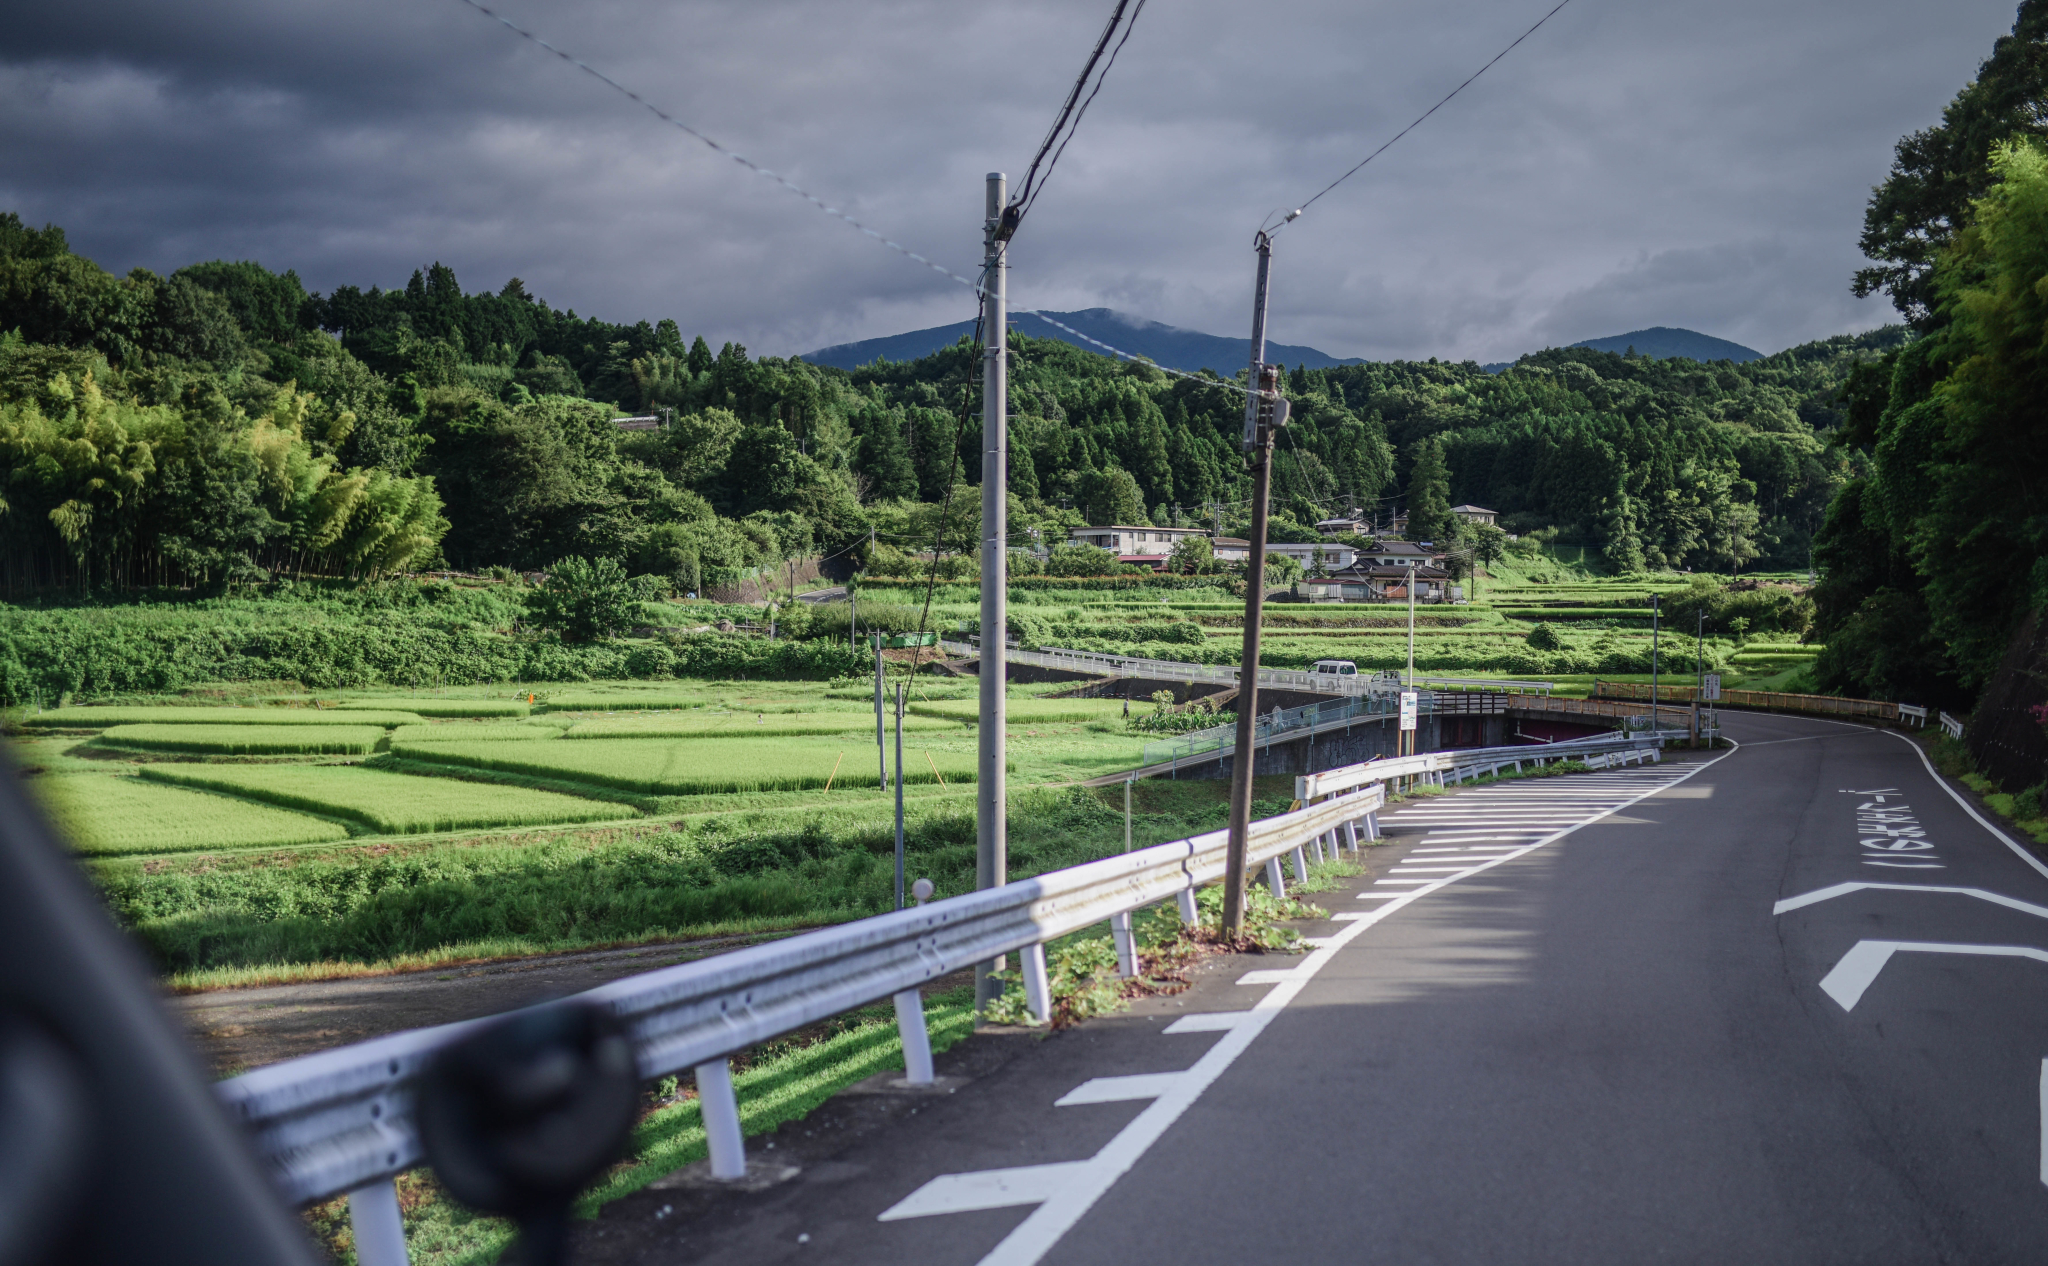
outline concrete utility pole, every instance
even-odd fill
[[[1006,648],[1007,610],[1006,433],[1007,427],[1006,234],[1003,229],[1007,177],[998,171],[986,177],[985,214],[982,512],[977,813],[977,888],[1003,886],[1007,868],[1006,809]],[[989,975],[1000,962],[983,962],[975,967],[976,1009],[981,1010],[999,991]]]
[[[873,646],[875,654],[874,704],[879,767],[878,786],[885,794],[888,788],[888,771],[887,752],[884,728],[884,662],[882,650],[883,635],[877,631],[873,636]]]
[[[1274,431],[1285,422],[1284,409],[1276,408],[1278,369],[1264,364],[1271,254],[1270,238],[1262,230],[1255,240],[1258,259],[1243,447],[1250,456],[1253,479],[1252,509],[1235,746],[1233,757],[1222,930],[1224,936],[1238,936],[1243,928],[1246,863],[1253,771],[1263,590],[1269,512],[1270,470]]]
[[[1417,583],[1417,572],[1420,560],[1412,558],[1409,561],[1409,575],[1406,586],[1408,599],[1408,644],[1406,685],[1412,690],[1414,683],[1415,611],[1415,591]]]
[[[1658,654],[1660,595],[1652,593],[1653,626],[1652,687],[1652,697],[1651,729],[1655,731],[1659,728],[1658,715],[1658,695],[1659,681],[1658,666]]]

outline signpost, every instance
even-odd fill
[[[1399,728],[1400,734],[1398,755],[1413,755],[1415,750],[1415,732],[1417,728],[1419,705],[1419,692],[1404,689],[1399,696]]]

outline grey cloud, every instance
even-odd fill
[[[86,3],[15,14],[0,65],[0,207],[66,225],[76,246],[116,271],[226,256],[297,269],[311,286],[401,284],[413,268],[440,258],[473,290],[519,275],[553,303],[623,321],[672,315],[688,330],[774,354],[966,318],[971,297],[705,149],[456,1]],[[1957,0],[1936,10],[1904,0],[1734,0],[1715,6],[1580,0],[1448,108],[1281,235],[1273,336],[1341,355],[1506,358],[1535,346],[1656,324],[1691,325],[1768,350],[1884,318],[1846,295],[1862,204],[1901,133],[1928,124],[2012,21],[2012,0]],[[1107,305],[1181,325],[1236,335],[1248,320],[1252,228],[1355,162],[1542,12],[1532,0],[1312,0],[1247,10],[1214,0],[1152,5],[1014,250],[1013,303],[1063,309]],[[506,0],[504,10],[698,126],[915,249],[965,272],[978,260],[981,173],[1022,167],[1106,11],[1106,2],[699,0]]]

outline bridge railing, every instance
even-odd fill
[[[998,955],[1020,952],[1028,1007],[1042,1021],[1051,1007],[1043,943],[1164,900],[1177,900],[1183,920],[1195,920],[1194,891],[1224,877],[1227,831],[1217,831],[628,978],[578,995],[613,1012],[626,1026],[642,1080],[695,1070],[715,1178],[737,1178],[745,1174],[744,1150],[728,1058],[771,1038],[885,998],[895,998],[909,1081],[931,1082],[933,1070],[918,987]],[[424,1073],[442,1048],[491,1021],[479,1020],[399,1033],[265,1067],[220,1083],[221,1100],[248,1130],[279,1187],[293,1202],[312,1203],[347,1193],[362,1266],[397,1266],[407,1260],[393,1179],[423,1161],[415,1099]],[[1251,824],[1246,864],[1265,866],[1269,884],[1284,892],[1279,860],[1292,853],[1297,878],[1306,876],[1305,848],[1342,843],[1357,849],[1359,822],[1371,825],[1386,796],[1383,785],[1372,785]]]

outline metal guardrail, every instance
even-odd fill
[[[1287,710],[1276,709],[1255,719],[1253,751],[1338,721],[1399,715],[1398,696],[1369,695],[1341,701],[1333,700]],[[1235,751],[1236,726],[1233,722],[1189,732],[1178,737],[1147,742],[1142,759],[1142,766],[1172,763],[1209,753]],[[1427,705],[1430,697],[1424,694],[1418,704]],[[1426,713],[1434,709],[1423,705],[1420,710]]]
[[[1928,708],[1901,703],[1896,705],[1899,716],[1903,719],[1911,719],[1916,726],[1924,726],[1928,716]]]
[[[1952,716],[1944,710],[1939,712],[1939,725],[1950,737],[1959,740],[1963,737],[1964,725],[1963,721]]]
[[[1369,784],[1420,777],[1440,783],[1459,782],[1492,775],[1510,767],[1519,772],[1523,766],[1582,759],[1594,768],[1637,761],[1641,752],[1655,752],[1666,739],[1689,737],[1688,731],[1659,731],[1602,735],[1553,743],[1451,750],[1375,760],[1296,778],[1296,799],[1307,802]]]
[[[1194,920],[1194,889],[1224,876],[1227,831],[1216,831],[1012,883],[651,972],[594,989],[578,997],[613,1010],[627,1027],[643,1080],[696,1070],[715,1177],[744,1175],[743,1145],[726,1060],[761,1041],[884,998],[894,996],[910,1079],[930,1081],[930,1057],[918,986],[999,955],[1021,950],[1028,1007],[1042,1020],[1050,1010],[1043,943],[1165,899],[1178,899],[1183,919]],[[266,1067],[223,1082],[216,1088],[227,1107],[248,1129],[281,1190],[294,1202],[309,1203],[348,1193],[363,1266],[393,1266],[406,1260],[392,1179],[424,1159],[413,1108],[418,1082],[438,1051],[488,1019],[399,1033]],[[1385,788],[1372,786],[1251,824],[1246,863],[1265,865],[1269,884],[1284,892],[1278,859],[1292,852],[1297,878],[1306,874],[1305,848],[1344,838],[1355,850],[1359,821],[1374,831]]]

